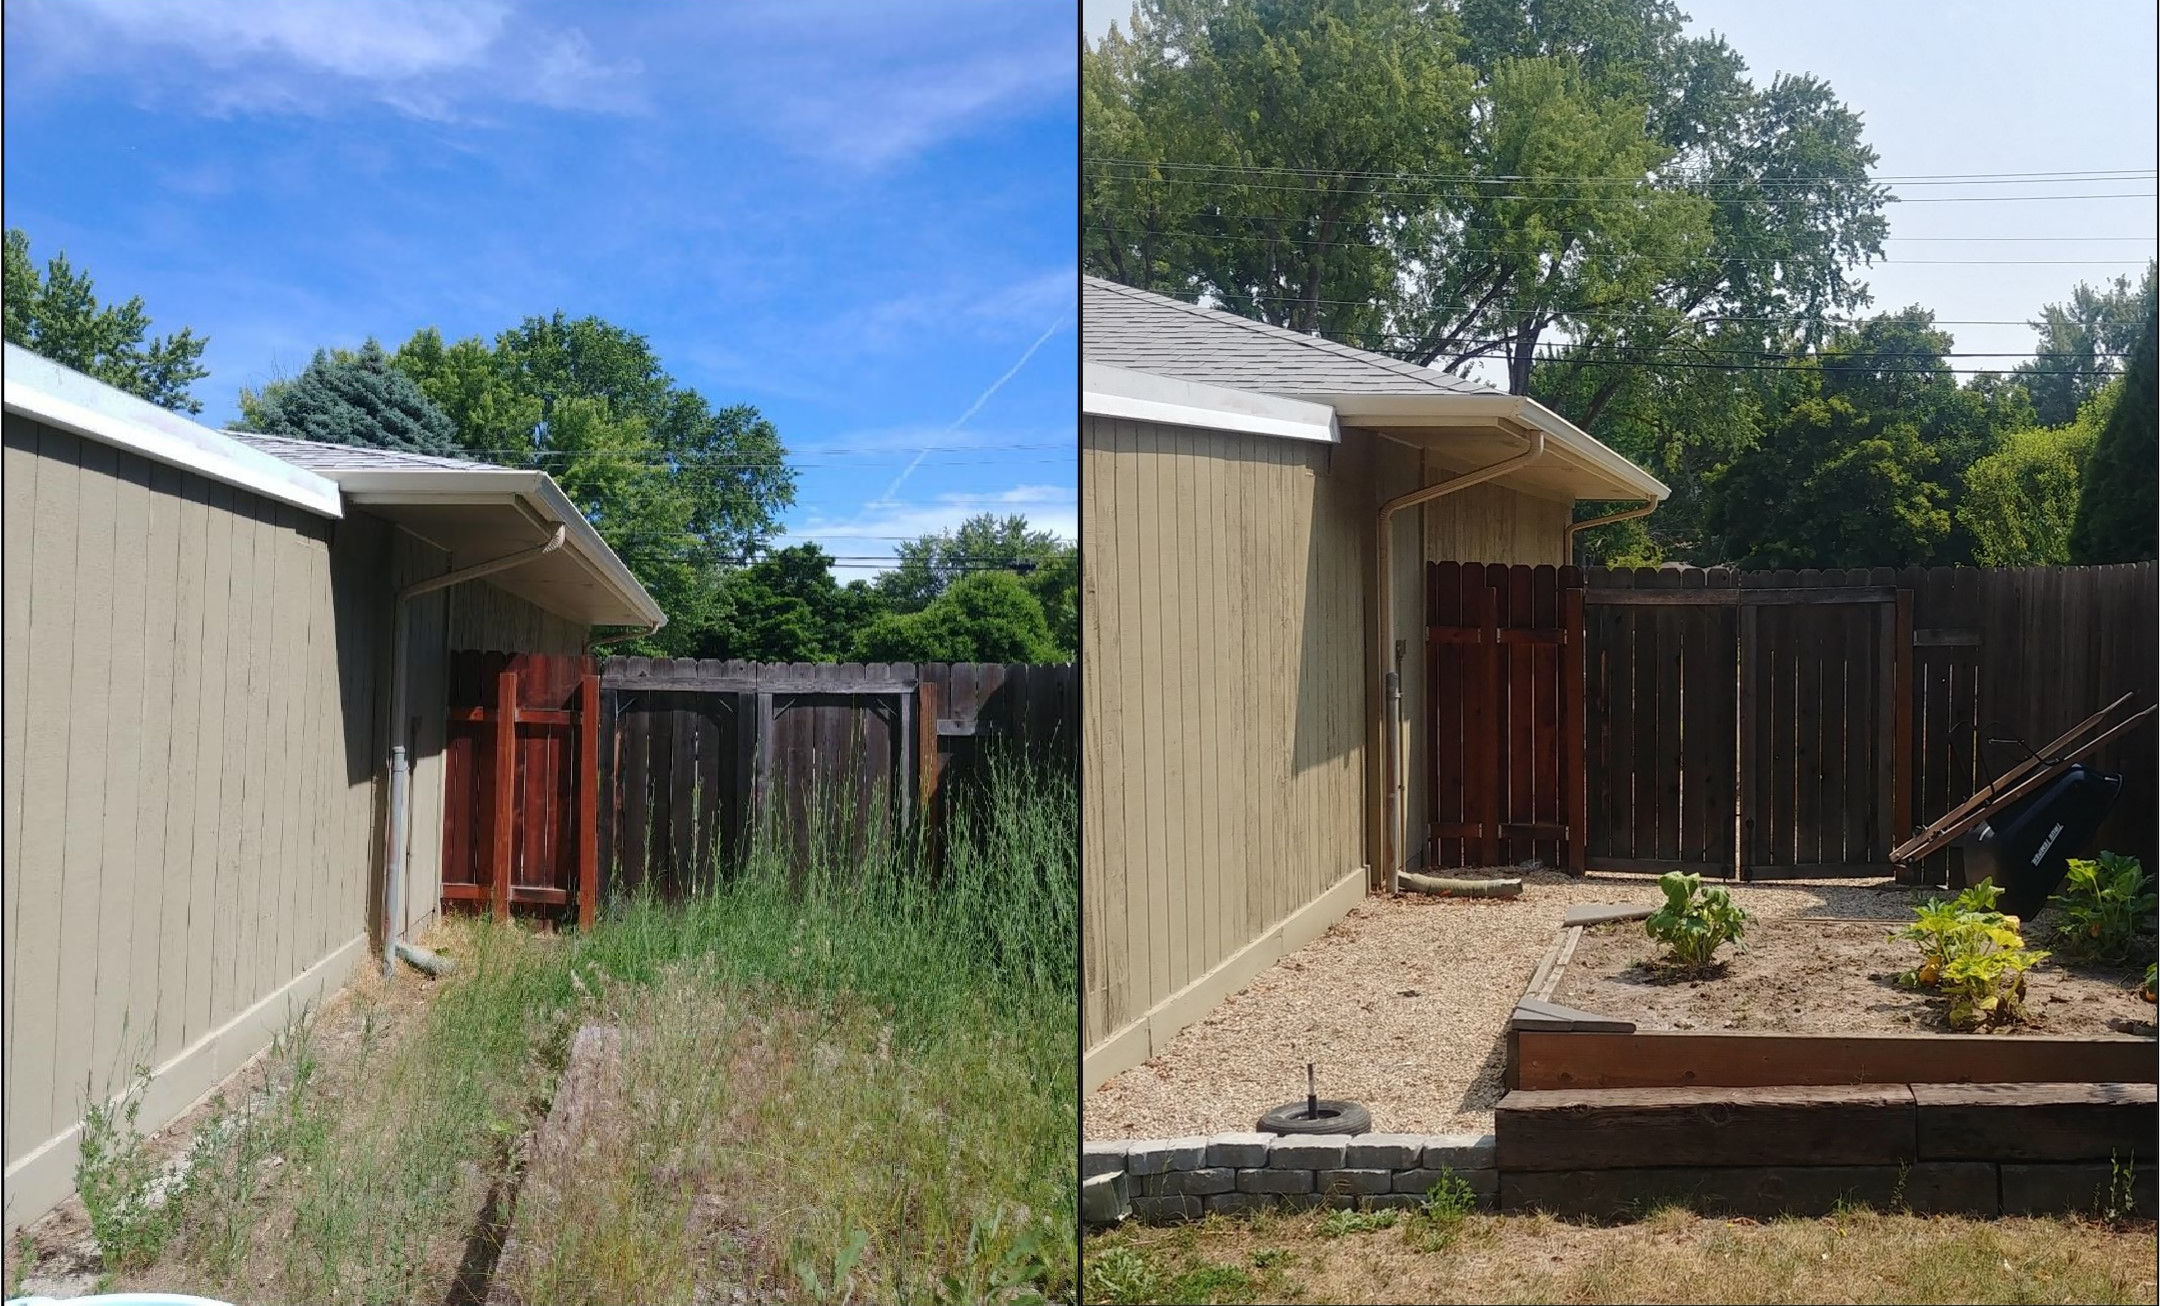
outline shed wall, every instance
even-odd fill
[[[12,415],[5,418],[6,696],[4,797],[7,1227],[50,1206],[71,1183],[75,1126],[87,1096],[104,1097],[139,1063],[162,1071],[140,1125],[158,1126],[264,1043],[292,1003],[337,984],[365,946],[373,833],[374,627],[353,595],[366,580],[374,534]]]
[[[6,1228],[11,1231],[70,1192],[77,1127],[85,1101],[115,1092],[137,1064],[156,1070],[138,1125],[159,1128],[260,1050],[301,1003],[331,995],[368,955],[379,902],[391,596],[396,585],[448,569],[443,553],[363,511],[328,519],[11,414],[5,418],[5,747],[0,836],[4,838]],[[479,581],[416,601],[410,665],[418,743],[408,928],[419,929],[434,915],[439,889],[445,653],[450,645],[538,652],[578,652],[586,629]]]
[[[1338,915],[1362,893],[1365,840],[1367,581],[1372,493],[1365,446],[1335,446],[1090,417],[1083,419],[1083,819],[1084,1023],[1089,1085],[1148,1055],[1147,1048],[1198,1016],[1313,921],[1316,903]]]

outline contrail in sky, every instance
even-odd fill
[[[1040,348],[1065,325],[1066,318],[1061,317],[1026,350],[1016,363],[987,388],[962,415],[947,427],[941,434],[949,434],[957,430],[978,412],[1001,387],[1017,374]],[[933,449],[926,447],[907,466],[878,498],[867,502],[863,507],[890,505],[894,494],[912,475]]]

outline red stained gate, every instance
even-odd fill
[[[1495,866],[1535,857],[1550,865],[1579,871],[1583,864],[1583,588],[1577,567],[1429,563],[1427,581],[1427,790],[1431,803],[1426,845],[1428,864],[1441,868]]]
[[[489,908],[499,920],[518,909],[557,913],[575,903],[581,929],[591,926],[598,893],[597,813],[600,682],[597,660],[588,657],[459,651],[452,655],[446,746],[442,908]]]

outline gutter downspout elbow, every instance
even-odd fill
[[[389,779],[389,820],[384,852],[383,978],[393,978],[396,957],[406,948],[400,938],[399,922],[403,908],[404,873],[409,840],[407,817],[410,764],[404,737],[407,691],[408,606],[412,599],[459,583],[519,566],[561,549],[567,540],[567,526],[558,526],[544,544],[406,585],[393,596],[393,612]]]
[[[1386,891],[1396,892],[1402,863],[1400,733],[1401,684],[1396,645],[1392,577],[1391,523],[1394,513],[1498,478],[1540,459],[1546,452],[1546,433],[1533,427],[1525,452],[1439,483],[1415,490],[1385,502],[1378,513],[1377,572],[1382,682],[1386,689],[1384,704],[1381,873]]]
[[[1565,530],[1564,557],[1570,562],[1574,560],[1576,540],[1579,532],[1589,528],[1607,525],[1648,516],[1661,506],[1663,500],[1651,500],[1637,507],[1598,517],[1570,523]]]

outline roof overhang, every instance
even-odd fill
[[[249,447],[242,442],[10,343],[4,347],[4,411],[332,519],[343,515],[336,482]]]
[[[1374,430],[1429,451],[1436,461],[1454,471],[1468,471],[1521,452],[1523,440],[1535,431],[1546,436],[1546,455],[1498,482],[1538,497],[1562,500],[1643,500],[1659,504],[1671,495],[1666,484],[1533,399],[1499,393],[1451,393],[1436,391],[1428,395],[1343,393],[1309,397],[1325,399],[1343,425]]]
[[[452,569],[480,563],[545,542],[559,526],[567,531],[564,547],[531,562],[487,576],[487,582],[545,609],[589,626],[659,627],[667,619],[658,604],[548,475],[534,470],[484,468],[464,469],[409,468],[329,471],[353,506],[390,521],[450,554]]]
[[[1336,444],[1341,440],[1335,409],[1325,404],[1193,382],[1089,363],[1083,365],[1082,411],[1089,415]]]

